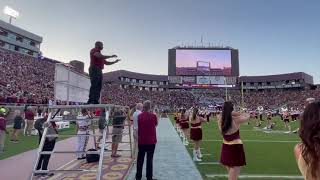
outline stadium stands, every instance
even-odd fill
[[[47,104],[48,100],[53,98],[53,92],[54,70],[54,63],[52,60],[40,59],[35,58],[31,56],[0,49],[0,95],[5,103],[26,103]]]
[[[54,65],[57,61],[50,59],[40,59],[6,50],[0,50],[0,103],[24,103],[47,104],[49,100],[53,100]],[[190,107],[195,105],[200,106],[205,106],[211,103],[222,101],[225,97],[225,89],[195,89],[191,90],[175,89],[170,89],[164,88],[164,91],[154,91],[150,89],[144,90],[146,88],[139,88],[139,83],[135,83],[135,88],[124,88],[123,84],[116,82],[105,82],[102,91],[102,99],[103,103],[111,103],[130,106],[148,99],[153,99],[159,108],[169,108]],[[248,91],[244,93],[244,100],[245,104],[248,109],[255,110],[258,106],[262,106],[266,109],[275,109],[285,105],[290,108],[303,108],[305,99],[311,97],[318,99],[320,98],[320,90],[301,89],[276,89],[260,91]],[[239,89],[228,89],[228,96],[236,105],[240,105],[241,99],[241,93]],[[143,74],[135,73],[130,73],[135,76],[131,78],[143,78],[145,83],[149,76],[142,77]],[[156,75],[151,75],[150,82],[158,78]],[[164,78],[159,76],[160,78],[159,82],[164,82]],[[123,73],[130,75],[128,72],[121,71]]]

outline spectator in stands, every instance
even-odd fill
[[[137,180],[141,180],[142,176],[142,170],[144,162],[145,155],[147,155],[146,175],[147,179],[148,180],[153,180],[153,157],[157,141],[156,132],[156,126],[158,125],[158,121],[157,117],[153,112],[152,114],[151,105],[151,101],[146,100],[143,104],[143,111],[138,117],[138,150],[137,165],[136,178]]]
[[[142,103],[138,103],[136,106],[136,110],[133,114],[133,135],[134,141],[133,152],[134,158],[137,158],[138,146],[138,117],[141,113],[143,108],[143,104]]]
[[[44,145],[43,146],[42,151],[52,152],[55,146],[56,140],[57,137],[51,137],[57,135],[58,133],[56,124],[53,122],[46,122],[46,121],[48,117],[47,115],[42,118],[39,118],[35,123],[35,129],[37,129],[39,133],[38,132],[39,138],[39,144],[41,143],[43,132],[44,134],[44,128],[47,127],[48,127],[47,134],[50,135],[52,136],[50,137],[46,137],[44,141]],[[48,170],[48,166],[51,155],[52,154],[42,154],[39,159],[36,170]],[[55,174],[51,173],[47,173],[41,172],[39,173],[35,173],[35,176],[52,176]]]
[[[88,104],[99,104],[100,98],[100,92],[101,92],[103,76],[102,71],[104,67],[104,65],[111,65],[116,63],[120,61],[119,59],[113,62],[109,62],[105,60],[111,58],[116,58],[117,56],[118,55],[106,56],[101,54],[101,50],[103,49],[103,43],[99,41],[98,40],[95,44],[95,48],[93,48],[90,52],[90,61],[89,74],[91,81],[91,85],[90,89],[89,96]]]
[[[0,154],[3,153],[5,144],[5,140],[6,134],[8,134],[9,133],[6,128],[6,122],[5,115],[6,113],[4,108],[0,108]]]
[[[122,143],[122,133],[124,128],[125,118],[126,120],[126,115],[124,111],[124,110],[116,108],[114,113],[113,116],[113,121],[112,138],[112,152],[111,157],[117,158],[121,156],[118,153],[117,155],[118,145],[121,141]]]
[[[34,121],[35,114],[34,113],[31,107],[28,107],[25,113],[25,127],[24,134],[28,136],[32,135],[31,134]]]
[[[16,143],[18,143],[19,142],[18,137],[19,134],[21,129],[22,129],[22,125],[24,122],[24,121],[21,115],[21,111],[20,110],[16,110],[15,112],[15,116],[14,121],[13,130],[11,138],[11,142]]]
[[[228,101],[223,104],[222,116],[218,115],[218,124],[223,136],[223,142],[222,146],[220,163],[224,165],[228,169],[229,180],[237,180],[240,173],[240,167],[246,165],[246,161],[244,149],[243,144],[240,138],[240,124],[244,123],[248,121],[250,117],[250,115],[246,113],[241,113],[233,112],[233,106],[232,102]]]
[[[320,121],[320,102],[313,102],[307,106],[303,114],[300,127],[299,135],[302,141],[301,143],[296,145],[294,149],[296,159],[300,170],[302,174],[306,180],[316,180],[320,179]]]

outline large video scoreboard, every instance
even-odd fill
[[[237,49],[225,48],[176,48],[168,50],[168,68],[169,82],[172,84],[187,86],[205,86],[222,87],[226,85],[235,85],[238,77],[239,77],[239,58]]]

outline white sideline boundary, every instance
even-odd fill
[[[220,163],[218,162],[200,162],[197,164],[202,165],[220,165]]]
[[[286,175],[260,175],[256,174],[258,175],[241,175],[240,174],[239,179],[261,179],[259,178],[264,179],[262,178],[275,179],[304,179],[304,177],[302,176]],[[209,178],[223,177],[227,178],[228,176],[228,174],[206,174],[205,176]]]
[[[250,142],[265,143],[298,143],[301,141],[273,141],[269,140],[271,141],[267,140],[241,140],[244,142]],[[222,142],[222,140],[210,139],[212,140],[208,139],[210,140],[201,140],[204,142]]]

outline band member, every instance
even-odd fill
[[[187,113],[186,109],[182,109],[180,119],[180,128],[182,129],[183,133],[183,144],[187,146],[189,144],[188,140],[189,130],[189,117]]]
[[[267,129],[272,129],[273,127],[272,119],[272,115],[270,111],[268,111],[267,114]]]
[[[76,118],[78,119],[78,120],[76,124],[78,126],[76,127],[77,133],[77,138],[78,140],[77,145],[77,149],[78,153],[77,154],[77,158],[78,160],[85,159],[86,157],[85,151],[86,151],[87,144],[89,140],[89,136],[85,136],[85,135],[89,135],[90,126],[91,122],[90,122],[88,113],[86,109],[82,109],[81,114],[82,112],[82,116]]]
[[[202,122],[206,122],[206,119],[198,115],[199,111],[198,108],[194,108],[192,113],[191,120],[190,138],[191,139],[194,141],[193,159],[195,161],[201,161],[202,155],[200,149],[200,143],[202,139],[202,129],[201,124]]]
[[[210,119],[211,113],[207,110],[206,109],[205,114],[207,122],[210,122]]]
[[[291,131],[291,127],[289,123],[289,116],[290,116],[288,111],[285,111],[283,114],[283,120],[285,124],[285,126],[289,131],[286,133],[290,133]]]
[[[259,118],[258,117],[258,112],[256,112],[258,111],[254,112],[254,114],[256,121],[256,127],[260,127],[262,123],[261,122]],[[262,114],[261,115],[262,117]]]

